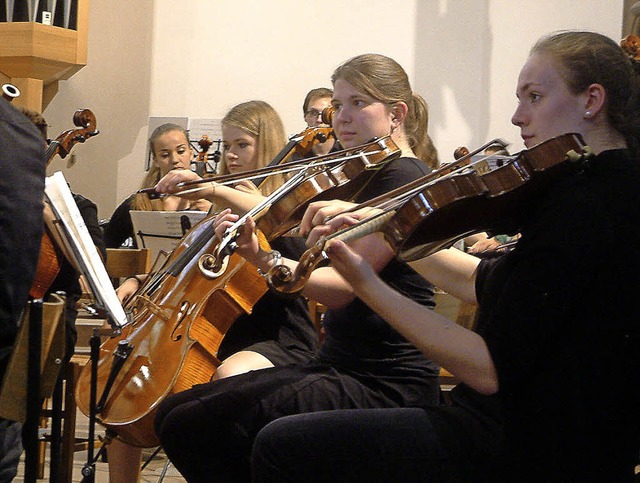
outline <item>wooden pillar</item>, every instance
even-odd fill
[[[41,113],[58,91],[58,82],[69,78],[87,63],[89,0],[77,0],[76,30],[34,22],[0,22],[0,79],[4,82],[10,82],[21,90],[21,95],[13,102],[17,105],[24,106]]]
[[[9,82],[15,86],[20,90],[20,96],[15,100],[15,104],[28,108],[37,112],[42,112],[43,108],[43,80],[32,78],[10,78]]]

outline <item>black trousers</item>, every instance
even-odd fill
[[[258,432],[269,423],[283,416],[329,410],[388,407],[398,407],[406,403],[396,399],[397,393],[383,391],[372,381],[364,381],[323,364],[310,363],[285,366],[256,371],[201,385],[169,397],[159,406],[155,420],[157,432],[167,456],[189,482],[241,482],[250,480],[250,458],[253,441]],[[423,384],[414,388],[416,403],[431,404],[438,399],[437,384],[432,391]]]

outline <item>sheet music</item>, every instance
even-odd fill
[[[61,233],[69,251],[75,256],[77,264],[86,278],[95,297],[110,316],[110,321],[120,328],[127,323],[127,316],[116,294],[103,262],[95,246],[62,172],[57,172],[46,179],[45,194],[57,219],[61,222]]]
[[[151,252],[151,259],[155,260],[160,251],[171,252],[179,243],[187,231],[206,216],[207,212],[190,210],[186,211],[142,211],[132,210],[130,213],[136,238],[137,246],[141,248],[149,248]]]

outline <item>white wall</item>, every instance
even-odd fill
[[[267,101],[281,114],[287,131],[293,135],[306,127],[302,117],[302,102],[308,90],[315,87],[331,87],[330,77],[336,66],[354,55],[366,52],[376,52],[391,56],[410,68],[414,63],[416,1],[362,0],[329,0],[321,2],[306,0],[279,0],[267,2],[260,0],[191,0],[184,4],[168,0],[155,0],[151,115],[166,116],[181,115],[222,117],[231,106],[247,100],[260,99]]]
[[[148,116],[221,117],[232,105],[251,99],[264,99],[279,111],[290,135],[303,129],[301,102],[309,88],[330,85],[330,76],[336,66],[351,56],[368,51],[392,56],[406,68],[415,90],[424,96],[430,105],[430,131],[443,161],[450,160],[455,146],[475,147],[496,136],[512,142],[512,150],[522,149],[517,129],[509,123],[516,102],[514,91],[518,72],[533,42],[541,35],[559,29],[579,28],[600,31],[616,40],[621,37],[623,0],[328,0],[321,2],[309,0],[185,0],[179,3],[172,0],[91,0],[89,65],[61,86],[60,91],[45,113],[52,126],[52,135],[67,128],[74,110],[80,107],[94,108],[102,134],[77,149],[78,165],[65,171],[74,189],[97,201],[101,217],[109,217],[116,204],[139,186],[143,171]]]
[[[429,100],[431,117],[430,130],[442,160],[451,160],[454,149],[459,146],[477,147],[494,138],[503,138],[511,143],[511,153],[523,149],[518,129],[509,122],[516,105],[515,88],[519,71],[526,59],[530,48],[540,36],[561,29],[582,29],[598,31],[618,41],[621,32],[623,5],[622,0],[443,0],[418,1],[417,67],[413,86]]]

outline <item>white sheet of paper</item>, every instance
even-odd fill
[[[45,194],[57,219],[61,220],[63,240],[68,244],[69,251],[74,254],[77,263],[82,273],[86,278],[95,297],[107,312],[115,325],[122,327],[127,321],[127,317],[123,308],[117,297],[111,281],[106,269],[77,206],[62,172],[57,172],[46,179]]]

